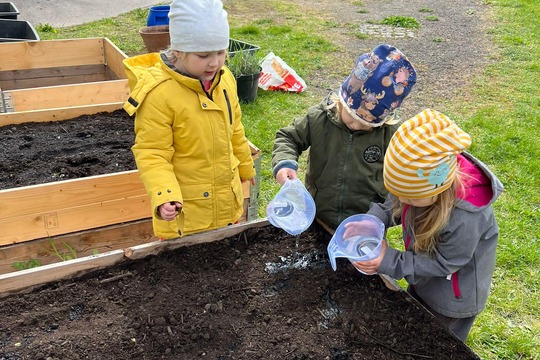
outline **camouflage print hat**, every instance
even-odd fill
[[[390,45],[383,44],[375,47],[371,53],[365,53],[359,57],[353,70],[340,89],[340,100],[344,108],[354,119],[375,127],[381,126],[393,119],[394,112],[401,104],[416,82],[416,72],[413,66],[401,51]]]

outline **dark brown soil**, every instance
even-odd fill
[[[137,169],[130,149],[134,141],[133,120],[123,109],[114,112],[91,115],[85,115],[72,120],[2,126],[0,130],[0,190],[64,180]]]
[[[250,229],[237,237],[167,252],[141,260],[130,262],[75,279],[55,283],[22,295],[0,299],[0,360],[25,359],[304,359],[476,359],[475,355],[442,325],[402,291],[390,291],[379,277],[361,275],[346,260],[340,259],[337,272],[333,272],[328,261],[323,236],[314,230],[294,238],[273,227]]]

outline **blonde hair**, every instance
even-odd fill
[[[410,206],[402,222],[408,225],[412,232],[415,239],[413,250],[417,253],[424,253],[433,257],[436,248],[441,239],[440,234],[449,221],[452,212],[455,206],[457,195],[465,191],[464,181],[465,175],[458,170],[455,179],[450,187],[437,195],[437,199],[432,205],[422,208]],[[393,207],[393,217],[398,218],[403,215],[403,211],[408,204],[401,203],[397,197]]]
[[[178,58],[174,52],[175,51],[171,48],[173,47],[168,47],[168,48],[161,51],[161,54],[163,54],[171,64],[175,64],[177,62]]]

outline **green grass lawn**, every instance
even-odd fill
[[[489,34],[497,47],[495,61],[476,77],[474,86],[464,99],[456,98],[437,108],[457,121],[473,138],[472,153],[484,161],[498,175],[505,186],[505,192],[495,206],[501,232],[492,291],[486,310],[480,314],[467,343],[482,359],[540,359],[540,273],[540,144],[538,140],[540,124],[540,93],[538,83],[540,64],[540,0],[483,0],[492,10]],[[300,12],[293,4],[280,0],[264,0],[259,6],[271,6],[273,11],[283,15],[253,22],[237,20],[231,12],[231,37],[261,46],[261,56],[272,50],[281,57],[306,80],[319,69],[332,69],[340,78],[344,78],[350,69],[350,62],[338,67],[333,61],[339,49],[322,35],[323,31],[336,25]],[[290,123],[294,117],[303,115],[307,107],[319,101],[321,97],[307,91],[301,94],[273,92],[260,92],[256,102],[243,106],[244,121],[248,138],[261,149],[263,155],[260,189],[260,215],[264,217],[264,208],[279,188],[271,175],[270,156],[275,132],[279,128]],[[137,30],[145,24],[148,9],[138,9],[127,14],[79,26],[55,29],[45,24],[36,26],[42,39],[107,36],[129,56],[146,51]]]

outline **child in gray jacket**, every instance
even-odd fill
[[[464,151],[471,145],[471,138],[446,116],[434,110],[427,109],[402,124],[392,138],[385,157],[383,173],[384,183],[390,194],[384,203],[373,204],[368,213],[379,217],[387,227],[398,224],[402,226],[405,251],[401,251],[391,248],[384,241],[381,255],[373,260],[353,263],[355,267],[366,274],[385,274],[397,279],[405,278],[409,285],[408,291],[437,317],[445,323],[461,340],[465,341],[476,317],[485,307],[490,288],[494,268],[499,229],[491,206],[503,190],[502,184],[483,163]],[[359,223],[348,223],[346,228],[344,239],[353,234]]]

